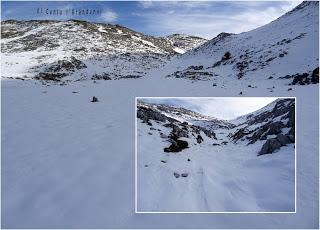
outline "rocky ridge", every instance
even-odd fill
[[[212,141],[213,146],[225,145],[229,143],[237,144],[242,141],[248,145],[259,143],[263,143],[260,150],[256,155],[261,155],[274,153],[275,151],[288,144],[295,143],[295,99],[287,98],[289,99],[278,99],[265,107],[255,112],[238,118],[232,121],[227,121],[216,119],[182,108],[175,107],[167,105],[155,104],[150,104],[139,99],[137,105],[137,117],[142,122],[150,126],[150,130],[156,132],[160,139],[167,139],[170,145],[164,149],[164,152],[178,152],[190,147],[189,143],[196,144],[200,144],[203,142]],[[169,134],[164,134],[164,130],[152,128],[154,122],[161,125],[171,130]],[[218,133],[223,130],[229,133],[225,139],[220,139]],[[151,131],[150,135],[154,135]],[[221,140],[220,143],[216,141]]]
[[[75,20],[62,21],[44,20],[32,20],[26,21],[8,20],[1,22],[1,52],[3,56],[3,61],[4,71],[4,78],[20,78],[27,79],[34,78],[38,80],[49,81],[72,81],[92,79],[93,80],[106,80],[128,78],[139,78],[144,76],[152,69],[161,67],[173,57],[179,53],[175,50],[177,46],[189,49],[194,47],[204,40],[200,38],[183,36],[183,40],[179,44],[177,35],[169,38],[149,36],[119,25],[106,24]],[[18,69],[23,71],[12,71],[12,66],[20,65]]]

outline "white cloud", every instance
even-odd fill
[[[109,10],[105,10],[101,15],[100,17],[106,22],[113,22],[117,20],[118,18],[118,14],[116,12]]]
[[[249,98],[221,98],[215,99],[217,98],[211,99],[195,99],[195,101],[190,100],[193,103],[197,103],[200,112],[217,118],[226,120],[235,119],[236,117],[244,115],[255,111],[265,106],[275,100],[277,98],[259,97],[251,97],[253,98],[247,97]]]
[[[141,2],[140,5],[148,10],[139,16],[146,21],[146,26],[149,31],[160,34],[163,33],[167,34],[180,33],[195,35],[211,39],[221,32],[238,33],[248,31],[269,23],[293,8],[301,2],[301,1],[271,3],[269,2],[224,2],[224,7],[218,6],[219,2],[152,2],[149,1],[145,2]]]
[[[149,0],[150,1],[140,1],[139,3],[142,8],[149,8],[153,6],[153,2]]]
[[[139,3],[141,7],[146,9],[149,8],[160,8],[158,7],[165,8],[179,7],[188,8],[193,8],[206,7],[210,5],[210,4],[214,4],[214,2],[202,1],[153,1],[149,0],[147,1],[140,1]]]

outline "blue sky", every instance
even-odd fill
[[[221,32],[239,33],[247,31],[268,23],[298,5],[302,1],[252,1],[248,2],[238,1],[234,2],[214,1],[200,1],[194,2],[190,1],[186,2],[182,1],[132,1],[128,2],[124,1],[98,1],[85,2],[79,1],[68,1],[70,2],[59,1],[43,2],[39,1],[35,2],[27,1],[20,2],[8,1],[2,1],[2,20],[11,19],[45,19],[66,20],[71,18],[106,23],[119,24],[143,33],[158,36],[163,36],[175,33],[182,33],[204,37],[209,39],[214,37]],[[37,14],[37,8],[47,9],[102,9],[101,15],[89,16],[84,16],[58,15],[53,16],[42,14]]]
[[[227,97],[221,98],[217,97],[215,98],[148,98],[143,100],[150,103],[163,104],[172,105],[176,107],[180,107],[184,108],[203,114],[214,117],[219,119],[230,120],[234,119],[238,117],[255,111],[265,106],[278,98],[270,97]]]

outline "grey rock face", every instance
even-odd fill
[[[287,135],[286,135],[289,139],[291,143],[294,143],[295,142],[295,138],[294,135],[289,135],[291,134]]]
[[[165,115],[161,114],[161,113],[148,108],[142,107],[138,107],[137,114],[137,118],[139,118],[145,121],[151,120],[155,120],[159,121],[164,122],[167,120]]]
[[[186,148],[188,148],[188,142],[183,140],[176,140],[176,144],[171,144],[169,147],[165,148],[164,147],[164,152],[179,152]]]
[[[182,129],[178,126],[173,124],[173,128],[172,133],[176,135],[178,138],[181,137],[188,137],[188,131]]]
[[[268,139],[262,147],[258,154],[258,156],[266,154],[270,154],[274,152],[275,150],[280,149],[281,145],[281,143],[275,138],[271,139]]]
[[[196,139],[197,139],[197,143],[199,143],[200,144],[203,140],[204,139],[200,136],[202,135],[198,135]]]
[[[283,147],[284,146],[290,143],[290,139],[286,136],[282,134],[278,134],[276,138],[280,143]]]
[[[64,60],[60,60],[53,64],[46,67],[44,71],[41,72],[35,76],[35,79],[39,80],[54,81],[58,81],[69,74],[75,72],[75,71],[80,69],[87,68],[87,66],[81,61],[72,56],[70,57],[72,58]]]
[[[247,137],[248,140],[250,140],[249,144],[252,144],[259,140],[263,140],[267,139],[267,136],[270,135],[276,135],[280,133],[281,133],[281,128],[283,128],[286,126],[280,121],[276,121],[278,122],[270,122],[264,125],[253,131],[253,135],[251,137]]]

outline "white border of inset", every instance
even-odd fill
[[[273,211],[267,212],[213,212],[194,212],[190,211],[190,212],[186,211],[176,212],[152,212],[138,211],[138,201],[137,196],[138,192],[137,179],[137,164],[138,160],[137,149],[137,99],[152,98],[158,99],[165,98],[173,99],[174,98],[182,98],[186,99],[195,98],[197,99],[202,98],[264,98],[262,97],[220,97],[214,96],[216,97],[135,97],[135,117],[134,115],[135,121],[135,175],[135,213],[138,214],[182,214],[186,213],[197,214],[213,214],[217,213],[226,214],[244,214],[248,213],[249,214],[251,213],[256,214],[254,213],[269,214],[273,213],[276,214],[288,214],[288,213],[292,214],[296,213],[297,209],[296,204],[297,192],[296,187],[297,189],[297,180],[296,176],[297,172],[297,155],[296,151],[297,147],[297,101],[296,97],[268,97],[271,98],[276,98],[274,99],[282,98],[295,99],[295,154],[295,186],[294,184],[295,192],[295,199],[294,197],[295,203],[295,211],[293,212],[271,212]]]

